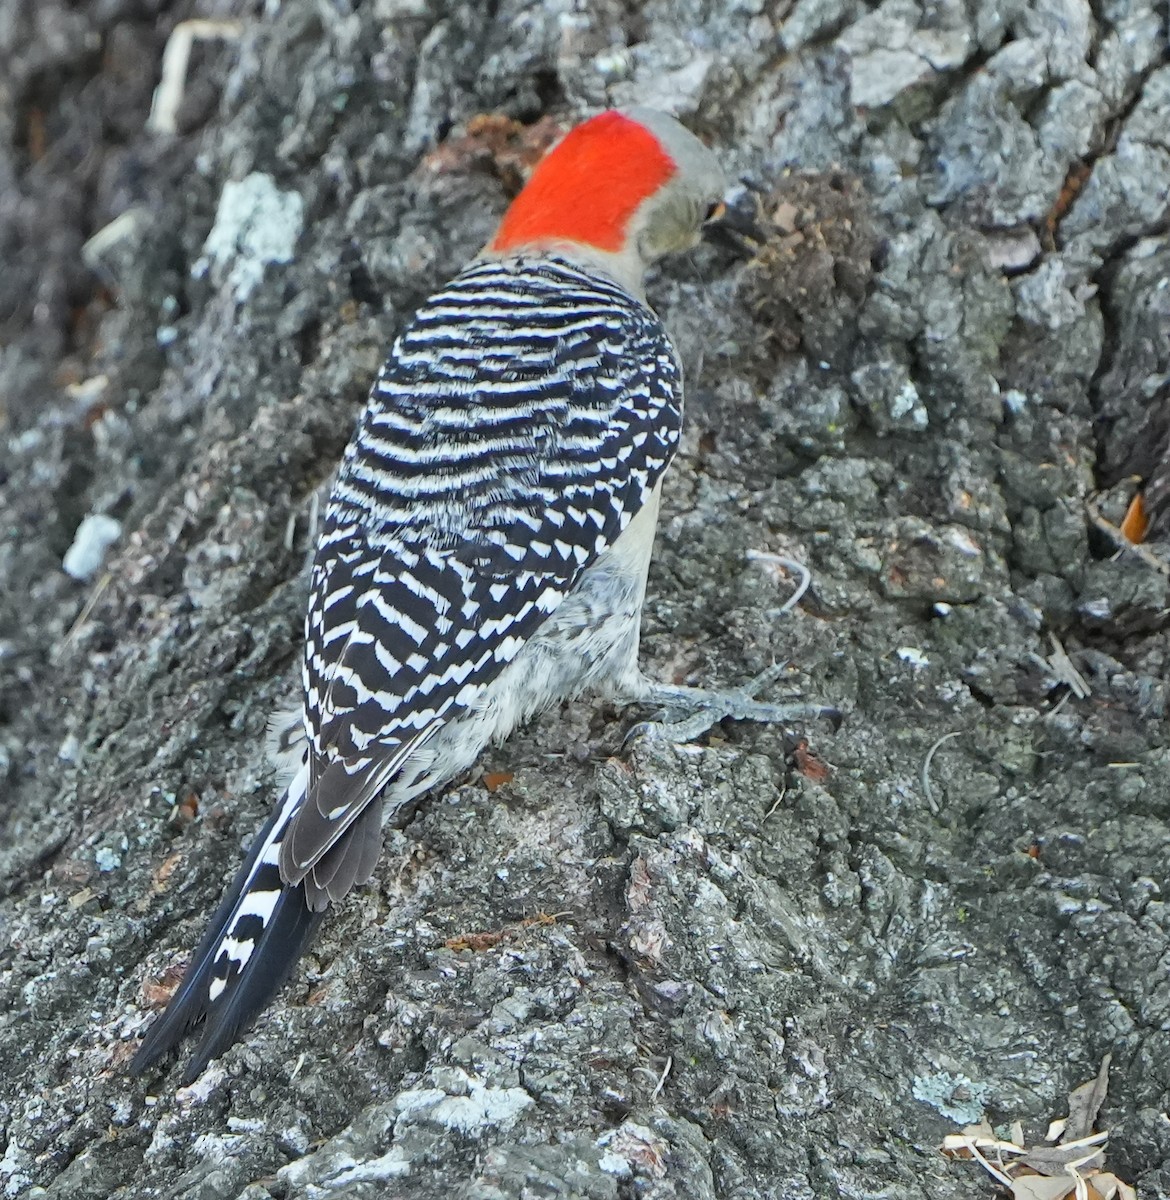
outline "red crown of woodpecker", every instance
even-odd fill
[[[671,179],[678,167],[654,134],[629,116],[610,110],[590,119],[570,131],[538,165],[529,181],[510,206],[487,250],[498,254],[549,241],[582,243],[610,253],[620,251],[626,242],[628,222],[641,204]]]

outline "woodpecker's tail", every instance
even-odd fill
[[[301,767],[258,836],[191,959],[182,982],[161,1017],[150,1027],[130,1067],[134,1074],[143,1072],[171,1051],[192,1028],[203,1022],[203,1036],[181,1079],[184,1085],[195,1080],[211,1060],[228,1048],[268,1004],[310,942],[324,911],[310,912],[304,887],[283,885],[278,867],[280,844],[292,816],[304,798],[309,770]]]

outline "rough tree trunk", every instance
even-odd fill
[[[347,0],[0,0],[0,1188],[6,1196],[357,1197],[922,1198],[991,1196],[990,1178],[935,1154],[942,1135],[986,1113],[1040,1131],[1112,1051],[1109,1164],[1152,1197],[1170,1194],[1170,781],[1165,719],[1167,573],[1154,551],[1115,553],[1129,463],[1165,431],[1170,357],[1170,77],[1164,3],[1055,0],[710,2]],[[646,669],[666,678],[733,684],[782,659],[805,697],[842,706],[844,723],[786,730],[726,724],[696,746],[620,748],[632,717],[586,699],[536,722],[392,832],[374,882],[336,911],[292,982],[246,1040],[178,1095],[173,1072],[133,1081],[124,1067],[274,794],[263,755],[266,715],[293,695],[313,514],[384,350],[415,304],[475,252],[557,121],[634,100],[675,110],[770,198],[774,240],[753,263],[711,246],[658,274],[650,295],[682,346],[689,379],[688,433],[667,487],[644,631]],[[144,127],[168,32],[189,16],[236,19],[239,35],[196,43],[175,136]],[[62,559],[89,514],[116,518],[122,533],[87,584],[65,575]],[[751,549],[803,560],[814,582],[796,611],[777,614],[793,581]],[[124,221],[82,260],[82,242],[124,213]]]

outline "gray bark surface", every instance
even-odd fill
[[[1158,548],[1121,554],[1107,527],[1123,513],[1135,447],[1163,434],[1170,365],[1170,64],[1166,5],[1146,0],[885,0],[441,3],[437,0],[0,2],[0,1195],[83,1198],[538,1198],[954,1200],[993,1194],[990,1178],[936,1154],[943,1136],[983,1114],[1039,1133],[1111,1051],[1109,1166],[1150,1198],[1170,1192],[1170,762],[1165,725],[1167,576]],[[790,692],[844,709],[844,721],[789,730],[725,722],[696,745],[620,744],[635,717],[586,698],[534,723],[388,835],[376,879],[338,909],[274,1006],[194,1087],[175,1093],[175,1071],[132,1080],[125,1067],[275,794],[263,747],[267,715],[294,696],[313,516],[383,353],[414,306],[478,250],[552,127],[600,105],[636,102],[675,110],[741,175],[769,192],[776,238],[754,264],[713,246],[662,269],[649,292],[681,347],[689,384],[685,445],[669,477],[644,626],[643,664],[664,680],[736,686],[777,660],[792,663]],[[238,19],[240,36],[197,43],[175,136],[144,128],[168,31],[191,16]],[[61,570],[84,519],[115,518],[121,531],[88,583]],[[793,581],[747,552],[775,552],[808,564],[814,583],[796,611],[777,614]],[[84,262],[82,243],[124,213],[119,234]]]

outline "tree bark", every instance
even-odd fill
[[[1167,559],[1158,544],[1128,549],[1118,534],[1136,450],[1163,439],[1170,363],[1170,76],[1165,5],[1054,0],[928,5],[911,0],[705,3],[190,0],[0,0],[0,513],[0,1190],[5,1196],[244,1198],[954,1198],[993,1194],[990,1177],[935,1153],[943,1137],[985,1114],[1038,1135],[1111,1051],[1108,1166],[1149,1196],[1170,1194],[1170,917],[1170,769],[1165,722]],[[788,730],[726,722],[694,746],[621,742],[636,717],[586,697],[534,723],[388,833],[376,879],[332,913],[316,945],[258,1026],[187,1090],[172,1070],[133,1080],[124,1069],[276,792],[264,749],[267,715],[296,697],[301,624],[316,510],[383,354],[415,305],[474,254],[550,137],[597,106],[635,102],[674,110],[763,196],[769,239],[752,257],[710,245],[656,275],[649,292],[681,348],[688,377],[687,435],[668,480],[643,632],[644,666],[664,680],[730,686],[788,660],[792,692],[843,708],[844,720]],[[146,122],[168,36],[192,16],[221,22],[194,44],[173,135]],[[813,579],[799,607],[779,612],[797,579],[768,554],[802,561]],[[78,536],[94,571],[78,580],[61,567]],[[96,515],[119,523],[103,558]]]

